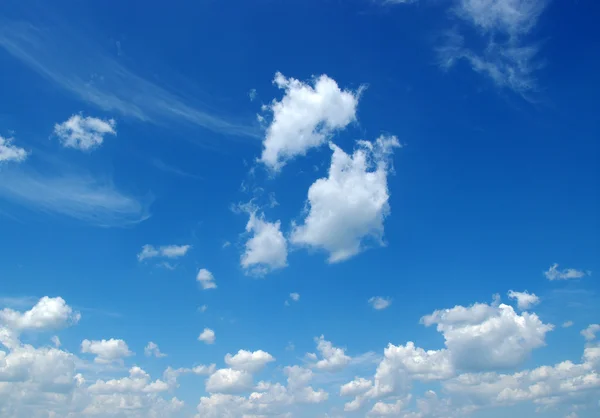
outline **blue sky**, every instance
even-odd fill
[[[600,387],[599,230],[598,116],[600,55],[595,27],[600,6],[593,1],[493,0],[210,1],[158,3],[7,0],[0,7],[0,279],[0,417],[355,417],[394,416],[408,418],[537,416],[567,418],[598,416]]]

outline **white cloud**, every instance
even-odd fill
[[[284,97],[279,101],[275,100],[265,108],[273,113],[273,119],[267,130],[263,144],[264,148],[260,160],[272,170],[278,171],[292,158],[303,155],[310,149],[324,144],[335,132],[344,128],[356,118],[356,110],[360,93],[340,89],[334,80],[325,75],[315,78],[312,86],[308,84],[292,78],[285,78],[281,73],[277,73],[273,81],[277,87],[285,91]]]
[[[245,391],[251,388],[253,383],[252,375],[248,372],[244,370],[236,370],[229,368],[221,369],[214,372],[206,381],[206,390],[211,393],[236,393]]]
[[[577,279],[586,276],[586,272],[579,270],[571,268],[560,270],[558,269],[559,265],[555,262],[548,270],[543,273],[547,279],[552,281],[557,280],[564,280]]]
[[[528,94],[537,88],[534,73],[543,66],[535,59],[539,51],[537,45],[524,43],[523,39],[536,25],[539,17],[549,2],[546,0],[459,0],[453,10],[458,18],[476,28],[484,40],[485,49],[464,47],[464,38],[459,34],[457,28],[449,32],[446,43],[439,50],[442,68],[449,68],[457,61],[463,59],[469,63],[474,71],[489,76],[499,87],[508,87],[528,99]]]
[[[67,22],[48,28],[37,27],[29,21],[9,21],[4,19],[0,31],[0,47],[48,80],[52,81],[74,96],[107,112],[119,112],[124,116],[140,121],[164,126],[176,122],[202,127],[217,133],[242,136],[259,137],[258,129],[247,122],[235,121],[204,106],[193,100],[187,100],[164,88],[155,82],[137,75],[124,66],[122,61],[103,51],[83,32],[78,30]],[[178,87],[178,91],[187,91],[187,98],[194,97],[194,87],[187,83]],[[53,11],[49,10],[46,14],[48,19],[60,19]]]
[[[345,349],[333,346],[333,344],[329,341],[325,340],[323,335],[314,339],[317,344],[317,349],[323,359],[317,361],[314,365],[317,369],[328,371],[337,371],[346,367],[350,362],[351,358],[345,354]]]
[[[392,302],[390,298],[380,297],[382,296],[379,296],[375,297],[371,297],[368,301],[369,304],[376,310],[382,310],[388,308],[391,304]]]
[[[124,340],[112,338],[108,340],[97,340],[91,341],[86,339],[81,342],[81,353],[95,354],[94,362],[102,364],[109,364],[115,362],[122,363],[124,358],[134,355],[129,349],[128,345]]]
[[[6,308],[0,311],[0,323],[15,331],[24,331],[31,330],[40,331],[55,330],[78,322],[80,318],[80,314],[72,309],[61,297],[52,298],[44,295],[29,311],[21,312]]]
[[[1,170],[0,175],[0,197],[43,212],[58,214],[74,218],[96,226],[104,227],[125,226],[139,223],[149,218],[148,210],[149,202],[141,201],[118,190],[111,181],[101,181],[85,175],[62,175],[44,174],[31,171],[15,170]]]
[[[257,90],[253,88],[248,92],[249,99],[250,97],[250,101],[254,101],[257,97]]]
[[[354,380],[341,386],[340,391],[340,396],[356,396],[364,393],[371,389],[374,383],[370,380],[358,377],[357,376]]]
[[[28,154],[26,150],[15,145],[13,145],[13,138],[5,138],[0,135],[0,163],[7,162],[22,162],[27,158]]]
[[[393,403],[388,403],[380,401],[376,403],[373,407],[369,412],[368,416],[399,416],[400,413],[406,406],[412,397],[409,396],[404,399],[400,399]]]
[[[522,292],[517,292],[509,289],[508,296],[512,299],[516,299],[518,308],[524,310],[526,310],[539,303],[539,297],[532,293],[531,294],[526,291]]]
[[[245,350],[239,350],[237,354],[232,355],[228,353],[225,357],[225,363],[234,370],[244,370],[251,373],[254,373],[262,369],[268,363],[275,361],[275,358],[267,352],[260,350],[252,352]]]
[[[200,269],[197,275],[196,279],[198,283],[200,283],[201,287],[205,290],[218,288],[217,287],[213,274],[208,270],[203,268],[204,269]]]
[[[95,117],[84,117],[78,114],[74,114],[67,121],[55,125],[54,129],[54,133],[59,139],[62,145],[65,147],[78,149],[84,151],[90,151],[100,146],[103,142],[105,135],[116,135],[116,122],[112,119],[103,120]]]
[[[270,271],[283,268],[287,266],[287,242],[280,229],[280,221],[271,223],[264,220],[264,216],[251,212],[249,220],[246,226],[246,232],[254,234],[245,242],[245,250],[241,257],[241,265],[248,273],[260,276]]]
[[[161,246],[158,248],[148,244],[145,244],[140,252],[137,256],[138,260],[141,261],[151,258],[160,257],[158,256],[169,258],[177,258],[185,256],[191,247],[191,245],[173,245]]]
[[[335,145],[329,144],[333,152],[328,178],[321,178],[311,185],[308,192],[307,214],[303,224],[294,226],[290,240],[294,244],[323,249],[329,253],[329,262],[338,262],[348,259],[364,250],[367,242],[382,245],[384,232],[384,221],[390,212],[387,179],[390,169],[388,161],[393,149],[400,146],[396,137],[386,137],[382,136],[373,143],[358,140],[358,147],[351,156]]]
[[[568,320],[570,321],[565,321],[562,325],[563,328],[568,328],[574,325],[573,321]]]
[[[206,310],[208,309],[208,306],[207,305],[203,305],[199,307],[198,310],[203,313],[207,311]]]
[[[215,333],[212,329],[208,328],[204,328],[203,332],[199,335],[198,340],[206,343],[207,344],[212,344],[215,342],[216,336],[215,338]]]
[[[596,337],[596,333],[600,333],[600,324],[591,324],[585,329],[581,331],[581,335],[588,341],[592,341],[597,338]]]
[[[511,306],[503,304],[496,306],[484,304],[475,304],[469,307],[457,306],[451,309],[439,310],[422,318],[421,322],[427,326],[437,324],[437,330],[443,334],[446,346],[450,351],[453,363],[457,368],[465,370],[488,370],[498,368],[505,368],[518,366],[526,359],[532,350],[544,346],[546,333],[553,329],[553,325],[543,323],[535,313],[522,312],[519,316]],[[473,357],[472,352],[480,353]]]
[[[161,352],[157,344],[153,342],[149,342],[144,349],[144,354],[148,357],[154,357],[159,358],[166,357],[167,355]]]
[[[55,335],[56,336],[51,337],[51,341],[56,348],[60,348],[61,344],[60,338],[59,337]]]
[[[120,379],[102,380],[98,380],[88,387],[88,391],[95,394],[133,393],[155,393],[164,392],[169,389],[169,385],[163,381],[159,380],[152,382],[149,375],[142,369],[136,366],[129,369],[129,377],[125,377]]]
[[[295,292],[291,293],[289,294],[291,295],[289,295],[292,300],[296,302],[299,301],[300,297],[300,294]]]

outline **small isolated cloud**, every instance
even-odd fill
[[[81,352],[96,355],[94,362],[102,364],[109,364],[115,362],[122,363],[124,358],[133,355],[125,341],[121,339],[114,339],[112,338],[108,340],[99,340],[97,341],[83,340],[81,344]]]
[[[387,308],[391,305],[392,301],[391,298],[390,298],[378,296],[374,297],[371,297],[368,301],[369,304],[376,310],[382,310]]]
[[[54,335],[56,336],[51,337],[51,341],[53,345],[57,348],[60,348],[61,344],[61,342],[58,336]]]
[[[276,173],[290,160],[298,156],[305,155],[309,149],[322,145],[337,131],[342,129],[355,120],[360,91],[341,90],[335,80],[324,75],[314,78],[312,85],[292,78],[287,78],[280,73],[276,73],[273,83],[280,89],[285,91],[284,97],[279,101],[275,100],[269,105],[264,106],[265,110],[272,112],[273,118],[267,130],[263,143],[263,151],[259,160]]]
[[[207,312],[205,311],[209,308],[208,307],[207,305],[203,305],[198,308],[198,311],[202,313]]]
[[[600,324],[591,324],[585,329],[581,331],[581,335],[588,341],[592,341],[596,339],[596,335],[600,330]]]
[[[281,230],[281,221],[269,222],[265,220],[263,215],[257,215],[256,212],[251,212],[249,220],[246,226],[246,232],[253,235],[246,241],[244,251],[241,257],[241,266],[245,269],[248,274],[260,276],[274,270],[283,268],[287,266],[287,242]]]
[[[539,303],[539,297],[532,293],[531,294],[526,291],[522,292],[516,292],[511,289],[508,293],[509,298],[517,300],[517,306],[522,310],[526,310],[535,305]]]
[[[203,290],[214,289],[218,288],[217,287],[213,274],[208,270],[203,268],[199,270],[199,271],[196,278],[197,281],[201,286]]]
[[[253,88],[249,90],[248,95],[251,101],[254,101],[257,97],[257,90]]]
[[[21,162],[25,160],[28,156],[28,152],[24,149],[17,146],[13,144],[14,138],[5,138],[0,135],[0,164],[4,162]]]
[[[292,300],[296,302],[299,301],[300,297],[300,295],[301,294],[293,292],[295,293],[290,293],[290,295],[289,295]]]
[[[178,258],[186,255],[192,245],[172,245],[162,246],[157,248],[149,244],[143,246],[141,251],[137,256],[138,260],[142,261],[146,259],[158,257],[174,258]]]
[[[153,342],[149,342],[145,348],[144,349],[144,353],[146,357],[154,357],[159,358],[166,357],[167,355],[161,352],[157,344]]]
[[[58,138],[64,147],[78,149],[84,151],[89,151],[99,147],[103,142],[105,135],[116,135],[116,122],[112,119],[103,120],[95,117],[84,117],[81,115],[77,114],[71,116],[67,121],[55,125],[54,129],[54,133]]]
[[[574,325],[574,322],[569,320],[570,321],[565,321],[562,325],[563,328],[568,328]]]
[[[333,144],[329,144],[333,152],[328,177],[319,179],[310,186],[306,203],[307,211],[303,224],[294,226],[290,239],[293,244],[325,250],[329,253],[328,262],[333,263],[349,259],[364,250],[368,244],[383,245],[384,221],[390,212],[387,178],[390,170],[389,158],[395,148],[400,146],[396,137],[382,136],[374,142],[358,141],[358,147],[351,156]]]
[[[570,268],[559,270],[559,265],[555,262],[544,274],[547,279],[552,281],[557,280],[563,280],[578,279],[586,276],[586,272],[576,269]]]
[[[216,336],[215,338],[215,333],[213,330],[209,328],[205,328],[201,334],[199,335],[198,340],[203,342],[207,344],[212,344],[215,342]]]

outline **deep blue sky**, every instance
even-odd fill
[[[596,29],[600,6],[593,1],[496,0],[340,1],[298,1],[100,2],[9,0],[0,5],[0,280],[0,326],[18,335],[20,347],[5,347],[15,357],[26,343],[42,351],[55,331],[9,322],[9,313],[28,311],[42,296],[60,297],[82,316],[77,325],[60,331],[61,347],[78,358],[74,369],[85,377],[86,384],[69,389],[100,405],[107,400],[88,387],[97,379],[122,378],[134,364],[161,380],[164,369],[216,363],[216,369],[225,369],[224,354],[263,349],[277,359],[253,375],[255,384],[261,380],[285,383],[285,366],[297,364],[313,371],[312,387],[329,393],[328,399],[306,406],[288,385],[290,403],[269,405],[268,415],[292,412],[294,416],[366,416],[379,401],[391,404],[412,392],[413,399],[393,417],[463,416],[473,404],[475,417],[527,416],[552,395],[560,399],[539,413],[549,417],[593,417],[598,411],[599,385],[578,389],[579,396],[571,400],[562,392],[515,401],[498,402],[503,383],[481,398],[451,387],[456,375],[486,372],[459,362],[461,349],[476,357],[512,335],[524,356],[489,366],[493,371],[509,374],[570,359],[600,381],[597,362],[582,360],[583,349],[596,347],[578,333],[599,320],[597,273],[600,269],[599,122],[600,37]],[[381,135],[396,136],[400,144],[384,164],[384,189],[389,194],[382,226],[383,241],[358,233],[362,251],[340,262],[329,263],[327,246],[294,240],[295,225],[303,224],[312,207],[306,196],[313,182],[328,177],[332,154],[325,142],[330,140],[351,156],[358,140],[374,141]],[[287,94],[272,83],[277,71],[311,89],[322,74],[357,101],[350,122],[324,132],[324,142],[291,158],[277,173],[259,158],[276,119],[270,105]],[[372,380],[388,343],[400,346],[410,341],[426,350],[441,350],[453,372],[441,378],[423,379],[394,362],[396,376],[410,375],[411,387],[368,396],[358,411],[343,410],[352,397],[339,396],[340,386],[358,376]],[[488,303],[489,316],[469,319],[487,329],[496,317],[518,322],[534,311],[541,324],[554,324],[535,344],[526,338],[530,329],[498,328],[485,344],[476,339],[453,345],[454,322],[425,327],[419,319],[435,310]],[[244,232],[251,211],[269,226],[277,224],[286,249],[285,268],[270,259],[255,264],[268,272],[259,276],[240,262],[255,231]],[[218,398],[201,377],[185,375],[158,398],[183,400],[186,404],[171,416],[239,416],[259,413],[253,409],[195,410],[201,396]],[[39,416],[33,400],[53,392],[27,384],[39,378],[30,366],[28,380],[4,379],[0,349],[0,386],[10,381],[0,416]],[[54,127],[78,115],[115,128],[92,150],[68,148]],[[82,352],[81,340],[97,341],[121,338],[135,354],[107,365]],[[304,355],[315,350],[315,338],[322,335],[354,360],[332,372]],[[429,388],[454,405],[426,414],[415,403]],[[60,416],[86,416],[86,404],[62,399],[46,406]],[[179,257],[159,256],[138,260],[143,246],[191,246]],[[350,205],[350,200],[330,209],[345,231],[358,229],[351,213],[334,212]],[[538,300],[523,310],[506,294],[510,290],[533,293]],[[200,268],[211,271],[218,288],[205,290],[196,279]],[[549,280],[544,274],[555,262],[564,276],[573,268],[577,277]],[[153,340],[168,357],[144,357],[144,347]],[[158,411],[147,394],[127,391],[115,396],[139,397],[144,406]],[[515,308],[510,319],[503,317],[493,294]],[[213,345],[196,340],[205,327],[217,334]],[[375,309],[369,298],[378,296],[392,303],[384,309]],[[308,106],[299,123],[304,123],[320,110]],[[292,144],[300,135],[293,130],[279,138]],[[110,411],[105,416],[137,416],[136,412]],[[16,392],[30,389],[29,398],[18,398]],[[263,389],[246,387],[239,396]],[[27,157],[14,157],[19,148]]]

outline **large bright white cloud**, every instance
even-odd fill
[[[54,133],[59,139],[61,143],[64,147],[79,149],[84,151],[88,151],[98,147],[102,144],[106,135],[116,135],[116,123],[113,118],[105,120],[93,117],[84,117],[81,115],[77,114],[71,116],[67,121],[55,125],[54,129]]]
[[[223,369],[220,369],[214,372],[206,381],[206,391],[213,393],[237,393],[245,391],[251,388],[253,383],[252,374],[245,370],[237,370],[230,368]]]
[[[310,149],[324,144],[335,132],[344,128],[350,123],[356,119],[356,113],[360,92],[354,92],[347,90],[341,90],[334,80],[325,75],[321,75],[313,80],[313,85],[291,78],[287,78],[280,73],[276,73],[273,83],[280,89],[285,91],[284,97],[279,101],[275,100],[264,108],[273,113],[273,119],[267,130],[263,144],[264,148],[260,160],[268,167],[277,172],[292,158],[303,155]]]
[[[294,227],[290,239],[293,244],[326,250],[329,254],[328,262],[337,262],[345,260],[361,252],[368,245],[383,245],[384,221],[390,212],[387,178],[390,170],[389,159],[393,149],[400,146],[396,137],[388,137],[382,136],[374,142],[358,141],[358,147],[351,156],[333,144],[329,144],[333,152],[328,177],[319,179],[311,185],[308,192],[307,213],[303,223]]]
[[[0,311],[0,324],[4,324],[11,329],[17,331],[33,330],[44,331],[62,328],[68,325],[77,323],[80,318],[80,314],[72,309],[61,297],[52,298],[44,295],[29,311],[21,312],[6,308]]]
[[[263,215],[258,215],[253,211],[246,226],[246,232],[253,235],[246,241],[244,251],[241,257],[241,265],[248,273],[260,276],[270,271],[282,268],[287,266],[287,241],[280,229],[281,223],[278,221],[272,223],[265,220]]]
[[[131,355],[135,354],[131,352],[125,340],[112,338],[107,340],[104,339],[100,340],[83,340],[81,344],[81,352],[95,355],[94,362],[102,364],[108,364],[114,362],[122,362],[125,357],[133,356]]]
[[[0,163],[5,162],[21,162],[25,160],[28,156],[28,152],[24,149],[17,146],[13,144],[13,139],[0,136]]]

